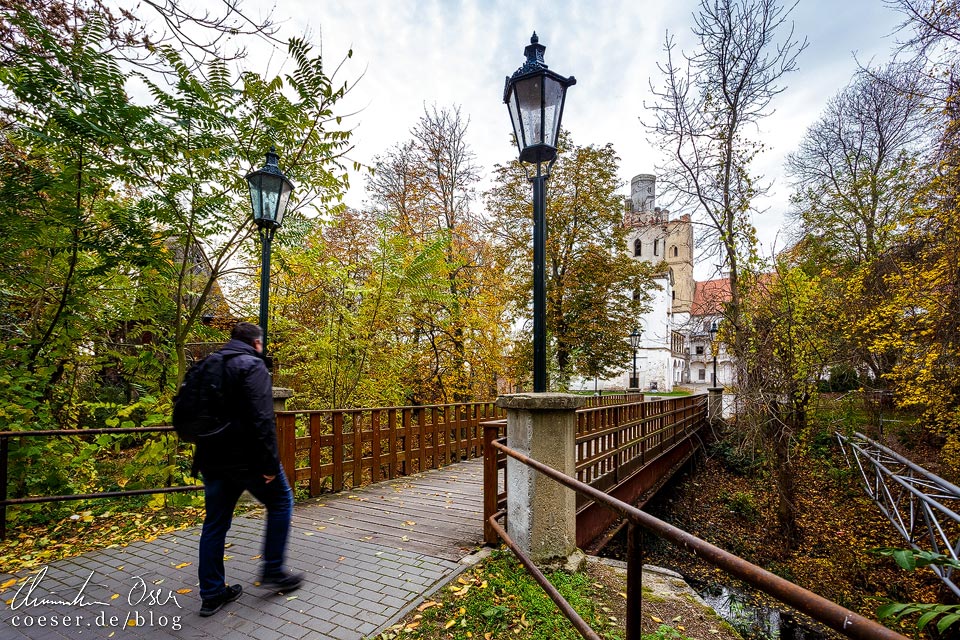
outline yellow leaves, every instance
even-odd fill
[[[189,562],[183,562],[175,566],[176,569],[182,569],[191,565],[193,563]]]
[[[189,588],[183,588],[175,591],[178,594],[185,595],[191,593],[193,590]]]
[[[0,593],[1,593],[11,586],[17,583],[17,578],[11,578],[0,585]]]
[[[423,603],[417,607],[417,611],[422,612],[428,609],[442,606],[441,603],[434,601],[429,601]]]
[[[116,593],[114,594],[112,594],[110,598],[111,600],[115,600],[119,598],[120,596],[120,594]]]

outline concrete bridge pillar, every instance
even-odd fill
[[[710,387],[708,390],[708,421],[711,426],[717,425],[723,418],[722,406],[723,402],[723,387]]]
[[[507,457],[507,532],[523,552],[539,565],[566,564],[576,552],[576,493],[513,458]],[[576,431],[576,410],[586,402],[582,396],[556,393],[526,393],[498,397],[497,405],[507,410],[507,446],[569,476],[576,477],[575,441]]]
[[[286,410],[286,401],[295,395],[293,389],[278,387],[273,387],[273,395],[274,411],[282,411]]]

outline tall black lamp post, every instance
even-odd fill
[[[640,342],[641,335],[637,329],[635,328],[631,333],[629,337],[633,353],[633,374],[631,378],[629,388],[634,389],[639,388],[639,384],[637,372],[637,352]]]
[[[715,340],[718,329],[718,322],[713,321],[710,328],[711,342],[711,350],[713,361],[712,386],[715,389],[717,385],[717,352]]]
[[[254,220],[257,225],[262,248],[262,258],[259,323],[263,333],[263,357],[267,359],[269,291],[271,246],[275,231],[281,226],[286,208],[294,186],[278,167],[279,157],[272,148],[266,155],[266,164],[261,168],[248,174],[246,178],[249,188]]]
[[[519,161],[536,165],[536,175],[530,178],[533,188],[533,392],[547,391],[545,314],[546,304],[545,257],[546,238],[545,203],[545,183],[557,154],[556,148],[567,88],[577,82],[573,76],[566,78],[548,69],[543,57],[545,47],[534,32],[529,45],[523,50],[527,61],[505,82],[504,101],[508,106],[519,154]]]

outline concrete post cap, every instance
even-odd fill
[[[545,411],[570,410],[582,407],[586,402],[586,398],[579,395],[560,393],[523,393],[498,396],[496,406],[507,409],[516,409],[532,411]]]
[[[272,389],[273,397],[275,400],[280,399],[286,399],[290,398],[294,396],[294,390],[290,388],[274,387]]]

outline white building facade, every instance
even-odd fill
[[[625,201],[624,223],[628,230],[625,249],[632,258],[664,267],[654,281],[659,287],[648,292],[651,296],[648,311],[637,317],[635,327],[641,336],[622,374],[607,380],[573,380],[573,388],[621,391],[630,389],[636,361],[637,389],[641,391],[672,391],[678,386],[696,391],[729,384],[733,378],[733,365],[709,329],[720,323],[724,304],[729,298],[729,280],[724,278],[702,282],[694,281],[694,242],[693,225],[688,214],[671,219],[670,212],[656,206],[656,176],[641,173],[631,180],[630,196]]]

